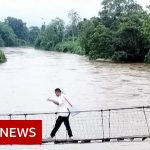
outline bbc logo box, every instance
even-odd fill
[[[30,145],[37,144],[42,144],[42,120],[0,120],[0,144],[32,144]]]

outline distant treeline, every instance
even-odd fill
[[[95,59],[100,58],[109,59],[120,62],[150,62],[150,21],[149,6],[146,11],[138,3],[133,0],[103,0],[102,5],[102,9],[99,13],[99,17],[94,17],[90,19],[83,19],[82,21],[77,12],[73,11],[73,10],[69,12],[68,16],[70,19],[70,24],[65,26],[64,21],[59,18],[52,20],[48,26],[43,25],[40,33],[35,43],[35,47],[44,49],[49,50],[53,50],[66,52],[70,52],[79,54],[83,54],[87,55],[91,59]]]
[[[16,46],[20,46],[33,45],[34,47],[35,41],[40,31],[39,27],[33,26],[29,28],[25,25],[27,24],[25,23],[20,19],[15,18],[11,17],[7,17],[4,22],[0,22],[0,47]]]
[[[0,24],[0,40],[3,45],[9,46],[26,44],[34,45],[36,48],[48,50],[67,52],[75,53],[89,56],[90,59],[95,59],[100,58],[109,59],[120,62],[145,62],[150,63],[150,8],[149,6],[145,9],[134,0],[103,0],[102,5],[102,10],[98,13],[98,17],[93,17],[90,19],[81,19],[79,15],[76,11],[72,10],[67,14],[70,20],[70,22],[67,26],[62,19],[58,18],[54,19],[47,25],[43,24],[39,30],[38,27],[27,28],[23,21],[21,30],[19,27],[12,24],[14,18],[8,17],[5,22]],[[7,40],[1,33],[1,29],[9,31],[10,36]]]

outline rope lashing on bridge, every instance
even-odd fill
[[[104,141],[110,141],[115,139],[118,140],[130,139],[131,141],[137,138],[144,140],[147,138],[150,138],[150,106],[145,106],[143,107],[122,108],[116,109],[96,110],[82,111],[78,111],[78,114],[74,116],[70,115],[70,124],[72,129],[74,141],[75,142],[81,141],[88,142],[99,140]],[[42,120],[42,138],[46,138],[50,136],[50,133],[54,126],[58,114],[54,113],[28,113],[24,114],[0,114],[0,119],[3,120]],[[68,137],[64,124],[62,124],[55,137],[55,142],[58,143],[62,141],[67,142],[68,138]]]

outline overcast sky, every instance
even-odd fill
[[[50,22],[50,20],[56,18],[56,17],[60,17],[62,19],[66,22],[68,22],[68,18],[67,15],[69,11],[69,10],[73,9],[77,11],[81,17],[82,18],[89,18],[93,16],[97,16],[98,14],[98,12],[101,8],[100,3],[101,5],[102,0],[0,0],[0,21],[2,21],[8,16],[10,16],[23,19],[23,21],[27,23],[28,26],[36,25],[40,26],[44,20],[46,23],[46,24]],[[137,0],[137,2],[138,2],[144,6],[149,4],[150,3],[149,0]],[[43,18],[43,20],[42,19],[40,18]]]

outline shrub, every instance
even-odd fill
[[[80,46],[78,41],[72,42],[74,41],[63,41],[65,42],[58,43],[55,47],[55,49],[56,51],[69,52],[77,54],[79,54],[83,55],[84,53],[81,47],[82,46]]]
[[[123,62],[127,61],[128,57],[126,52],[124,51],[116,51],[112,57],[112,60],[119,62]]]
[[[0,63],[2,63],[6,62],[7,59],[6,58],[4,53],[2,53],[4,52],[0,50]]]
[[[150,63],[150,49],[148,53],[145,57],[145,60],[143,60],[147,63]]]
[[[0,34],[0,47],[3,47],[5,44]]]
[[[97,60],[95,59],[99,58],[96,51],[93,50],[89,52],[89,59],[92,60]]]

